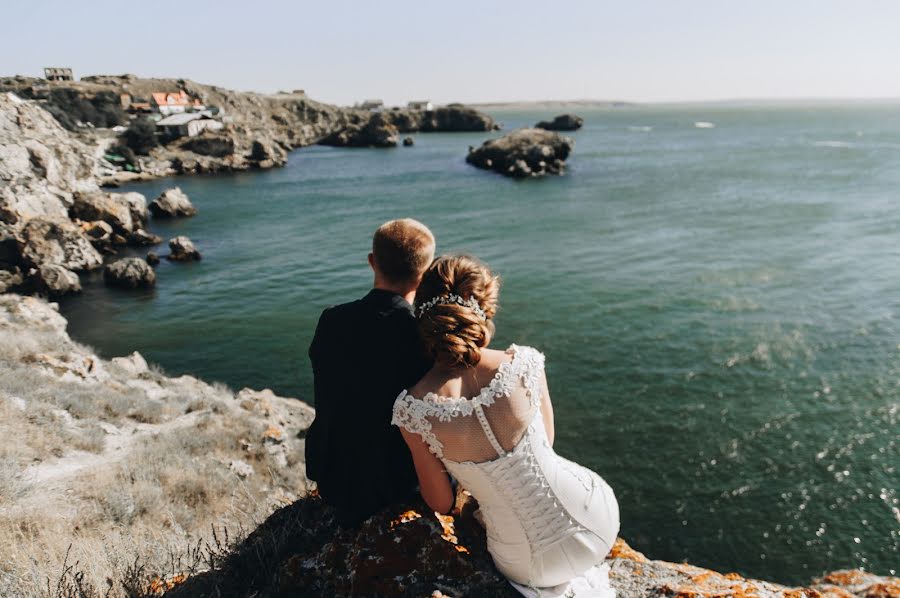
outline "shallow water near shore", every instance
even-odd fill
[[[152,198],[165,188],[179,184],[200,210],[196,218],[151,224],[162,237],[188,234],[205,256],[198,264],[159,264],[157,289],[143,293],[106,289],[99,274],[86,280],[84,294],[61,302],[72,336],[110,357],[137,350],[172,374],[188,373],[237,388],[248,385],[311,401],[312,383],[306,351],[321,309],[365,294],[371,282],[366,259],[372,231],[386,219],[412,215],[435,231],[441,252],[466,251],[484,258],[504,279],[496,345],[529,344],[544,351],[556,415],[558,452],[595,469],[613,485],[621,504],[623,537],[650,556],[798,584],[827,570],[860,565],[882,575],[900,570],[900,242],[900,104],[659,106],[579,111],[585,118],[566,177],[518,182],[465,165],[465,150],[495,133],[419,134],[414,147],[376,150],[312,147],[294,151],[286,168],[262,172],[161,180],[128,187]],[[508,130],[551,116],[550,112],[494,112]]]

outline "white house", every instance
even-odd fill
[[[364,110],[368,110],[378,112],[384,110],[384,102],[379,99],[367,99],[362,102],[358,107]]]
[[[432,102],[428,100],[421,100],[419,101],[410,101],[407,106],[409,110],[426,111],[431,111],[434,107]]]
[[[175,138],[185,136],[192,137],[207,129],[212,130],[221,130],[224,126],[222,123],[212,118],[208,113],[202,112],[195,113],[180,113],[171,115],[158,121],[156,125],[166,138]]]
[[[45,67],[44,70],[46,80],[51,81],[74,81],[73,73],[71,68],[55,67]]]

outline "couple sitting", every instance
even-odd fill
[[[360,300],[323,311],[310,350],[314,374],[316,416],[305,441],[307,471],[325,501],[334,506],[342,525],[355,525],[386,506],[409,498],[417,490],[432,509],[445,514],[454,506],[453,478],[477,499],[487,535],[488,549],[498,569],[525,594],[588,579],[592,588],[606,571],[600,566],[616,538],[619,526],[618,506],[611,487],[595,473],[554,453],[554,416],[544,370],[544,355],[530,347],[513,345],[504,351],[489,348],[498,306],[499,279],[483,264],[470,256],[434,256],[435,240],[428,228],[413,219],[389,221],[375,232],[369,263],[375,273],[374,288]]]

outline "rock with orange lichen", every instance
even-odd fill
[[[462,490],[451,517],[433,514],[421,501],[398,505],[372,517],[355,530],[338,528],[333,512],[315,493],[277,511],[211,570],[191,577],[166,592],[168,598],[204,596],[230,597],[359,596],[482,596],[515,598],[519,596],[494,566],[486,547],[485,532],[474,516],[478,504]],[[807,587],[791,588],[769,582],[743,578],[739,573],[721,573],[687,564],[651,560],[618,538],[609,555],[610,580],[619,598],[900,598],[898,579],[880,577],[859,571],[837,571]]]
[[[830,573],[815,582],[812,586],[819,591],[824,598],[900,598],[900,579],[893,577],[881,577],[858,569],[856,570],[841,570]]]

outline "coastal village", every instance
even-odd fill
[[[206,130],[215,131],[223,129],[227,123],[232,122],[221,106],[208,105],[199,97],[188,94],[184,89],[161,89],[151,92],[146,96],[123,92],[118,95],[121,107],[132,119],[144,116],[154,123],[160,136],[165,139],[171,140],[183,137],[193,137]],[[44,80],[34,83],[31,87],[31,96],[35,99],[48,99],[51,89],[51,83],[63,83],[76,81],[72,68],[66,67],[45,67],[44,72]],[[400,107],[387,107],[381,99],[367,99],[357,103],[353,107],[361,110],[377,113],[390,109],[399,110]],[[425,112],[434,110],[434,104],[428,100],[415,100],[407,103],[406,109]],[[297,89],[290,92],[279,92],[306,98],[305,90]],[[119,125],[118,131],[125,131],[124,125]],[[85,126],[91,126],[90,122],[81,124]]]

